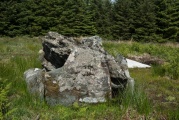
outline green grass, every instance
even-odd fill
[[[74,103],[73,106],[65,107],[60,105],[56,106],[51,106],[47,105],[44,101],[35,96],[30,95],[26,87],[23,75],[24,71],[30,68],[40,68],[41,65],[38,59],[38,52],[41,48],[41,44],[38,38],[20,37],[15,38],[0,38],[0,78],[8,80],[6,81],[12,85],[9,91],[8,98],[11,104],[9,111],[15,109],[8,117],[9,119],[22,120],[34,119],[39,115],[41,120],[60,120],[58,119],[67,120],[75,119],[78,120],[102,120],[106,119],[110,120],[125,119],[157,119],[165,118],[171,120],[179,119],[178,109],[177,106],[179,106],[179,81],[177,77],[174,81],[167,75],[167,71],[166,66],[158,66],[158,68],[155,66],[150,69],[130,69],[131,76],[135,79],[136,83],[135,91],[133,95],[127,90],[117,98],[113,100],[109,100],[105,103],[95,104],[82,104]],[[167,60],[167,64],[171,62],[170,59],[176,60],[178,55],[175,53],[179,52],[178,48],[159,45],[150,44],[132,43],[120,43],[105,42],[104,45],[105,49],[110,53],[115,56],[119,53],[125,56],[129,54],[133,54],[138,55],[145,53],[149,53],[153,55]],[[156,73],[156,71],[160,71],[162,73]],[[177,60],[174,64],[178,64]]]
[[[178,56],[179,48],[171,46],[163,45],[164,44],[150,43],[144,43],[132,42],[126,43],[128,42],[113,42],[105,41],[103,44],[103,45],[107,51],[111,54],[115,56],[120,53],[121,54],[127,57],[130,54],[135,55],[139,55],[145,53],[149,53],[151,55],[156,56],[162,58],[166,60],[170,60],[172,58],[177,58]]]
[[[114,56],[118,54],[122,54],[126,57],[130,55],[141,55],[145,53],[147,53],[151,55],[165,60],[166,62],[162,65],[153,65],[152,68],[148,69],[130,69],[131,76],[135,79],[139,86],[142,86],[142,91],[146,93],[149,99],[152,103],[152,107],[153,111],[157,117],[158,118],[154,117],[156,119],[169,118],[167,119],[175,120],[179,119],[178,112],[175,112],[178,110],[179,102],[179,53],[179,48],[173,45],[172,46],[160,44],[145,43],[129,42],[113,42],[105,41],[103,45],[108,52]],[[146,107],[136,108],[140,114],[140,111],[150,111],[150,106]],[[141,95],[138,100],[135,102],[140,101]],[[147,103],[148,100],[146,98],[145,102]],[[148,117],[152,116],[154,115],[148,115],[150,116]]]
[[[166,61],[164,65],[156,66],[153,67],[154,72],[152,72],[158,75],[171,77],[169,78],[173,79],[178,79],[179,77],[179,48],[177,47],[164,45],[162,44],[142,43],[132,42],[131,43],[121,42],[122,43],[114,42],[116,43],[112,42],[106,41],[103,45],[108,52],[114,56],[118,55],[116,54],[121,54],[126,57],[130,55],[141,55],[145,53],[147,53],[151,55],[165,60]]]

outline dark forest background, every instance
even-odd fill
[[[143,42],[179,42],[179,0],[116,0],[111,2],[111,0],[0,0],[0,36],[10,36],[10,37],[27,35],[32,36],[37,36],[46,34],[49,31],[55,31],[61,34],[69,36],[81,36],[98,35],[103,37],[103,38],[115,40],[133,40]]]

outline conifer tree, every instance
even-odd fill
[[[177,35],[176,35],[176,39],[175,40],[176,42],[179,42],[179,1],[175,0],[175,7],[174,7],[174,13],[171,15],[174,17],[172,21],[173,22],[173,25],[177,26]],[[174,22],[173,21],[174,21]]]
[[[110,38],[108,39],[112,38],[112,19],[113,21],[112,16],[113,13],[112,8],[113,7],[111,1],[112,0],[103,0],[104,7],[103,8],[105,9],[103,9],[101,14],[103,15],[102,20],[101,18],[102,24],[102,28],[101,33],[99,30],[100,35],[106,38]],[[100,31],[100,28],[99,29]]]
[[[114,4],[113,13],[114,11],[113,16],[113,26],[112,33],[114,38],[116,39],[127,40],[131,38],[133,32],[133,28],[134,29],[132,24],[131,23],[133,22],[133,18],[131,17],[133,10],[131,9],[132,1],[130,0],[116,0]]]
[[[0,12],[1,10],[0,15],[0,36],[6,35],[5,31],[8,27],[7,11],[7,6],[9,1],[1,1],[0,4]]]
[[[134,26],[134,30],[132,34],[132,38],[134,38],[134,40],[139,41],[149,42],[154,41],[156,37],[155,32],[156,34],[156,24],[155,7],[156,7],[153,0],[146,0],[140,1],[142,0],[133,0],[132,11],[133,9],[132,20],[132,25]]]
[[[171,1],[170,5],[171,3],[169,10],[169,14],[170,20],[168,32],[170,36],[169,35],[169,40],[172,41],[174,41],[179,42],[179,1],[175,0],[171,0],[170,3]]]
[[[168,5],[166,0],[156,0],[155,5],[156,3],[157,9],[157,13],[156,11],[157,19],[157,29],[156,33],[161,37],[161,40],[158,42],[164,42],[162,41],[166,42],[167,40],[167,36],[166,36],[168,25],[169,27],[169,20],[170,18],[167,12],[168,8]]]
[[[114,14],[113,33],[114,37],[119,39],[126,40],[133,39],[137,41],[153,41],[155,38],[156,24],[155,26],[156,21],[155,14],[155,6],[153,0],[116,0],[116,1],[114,4]]]
[[[0,21],[1,20],[0,24],[1,24],[0,30],[2,31],[1,34],[4,34],[10,36],[14,36],[16,34],[20,34],[19,27],[19,25],[17,23],[17,15],[19,11],[18,12],[18,8],[17,10],[19,4],[18,1],[12,1],[8,0],[6,1],[2,1],[0,2],[1,8],[0,6],[1,12],[0,16],[1,15]]]
[[[94,35],[96,31],[95,28],[95,27],[91,21],[92,17],[90,15],[88,11],[85,11],[85,4],[83,0],[75,0],[77,1],[71,0],[67,0],[64,3],[63,11],[60,18],[60,23],[58,27],[59,33],[70,36],[74,36],[89,35]]]
[[[0,3],[0,36],[8,36],[29,35],[36,36],[46,34],[49,30],[58,32],[65,35],[74,36],[82,36],[99,34],[102,37],[108,38],[112,38],[126,40],[133,39],[139,41],[149,42],[154,41],[160,42],[171,41],[175,41],[179,42],[179,0],[114,0],[112,3],[111,0],[52,0],[48,1],[40,0],[2,0]]]
[[[109,37],[107,38],[111,37],[111,27],[112,23],[111,19],[112,9],[112,4],[110,0],[86,0],[88,5],[88,9],[90,12],[92,17],[92,21],[95,23],[95,27],[97,30],[97,34],[104,37]]]
[[[163,41],[178,41],[178,32],[179,26],[178,28],[179,24],[178,26],[179,20],[179,4],[178,4],[179,2],[174,0],[158,0],[154,3],[157,5],[158,8],[157,11],[156,15],[157,13],[157,24],[158,28],[157,30],[157,34],[159,34]]]

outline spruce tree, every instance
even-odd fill
[[[112,37],[112,19],[113,21],[112,17],[113,11],[112,10],[113,6],[112,5],[111,0],[103,0],[104,8],[101,14],[103,14],[102,22],[103,20],[102,27],[104,29],[101,30],[100,35],[106,38],[107,38],[111,39]]]
[[[169,35],[169,40],[172,41],[174,41],[179,42],[179,1],[173,0],[169,1],[171,2],[170,5],[171,3],[169,10],[169,14],[170,20],[168,32],[170,36]]]
[[[169,20],[170,18],[167,12],[168,10],[168,5],[166,0],[156,0],[155,5],[156,3],[157,9],[157,13],[156,11],[157,19],[157,29],[156,33],[162,38],[158,40],[161,40],[157,42],[165,42],[167,41],[167,37],[166,34],[167,36],[167,31],[169,24]]]
[[[137,41],[142,41],[147,42],[154,41],[156,37],[156,33],[155,35],[156,29],[156,22],[155,9],[156,7],[153,0],[116,0],[114,3],[114,11],[113,20],[114,18],[113,27],[113,36],[117,39],[126,40],[133,39]]]
[[[0,15],[0,36],[6,35],[5,31],[7,28],[9,23],[8,22],[7,15],[7,11],[8,1],[1,1],[0,4],[0,12],[1,10]]]
[[[41,35],[45,34],[50,30],[54,31],[58,31],[58,25],[60,24],[60,20],[63,10],[64,12],[63,6],[64,8],[63,4],[66,2],[63,0],[52,0],[48,1],[40,0],[41,1],[32,0],[34,5],[35,6],[31,6],[33,7],[31,8],[34,14],[34,21],[32,23],[32,32],[37,33]],[[35,31],[37,32],[34,32]]]
[[[71,0],[66,0],[63,5],[63,11],[60,18],[60,24],[58,25],[58,29],[59,33],[70,36],[93,35],[94,35],[96,31],[92,21],[91,22],[92,17],[90,15],[88,11],[84,11],[86,10],[85,2],[82,0],[75,0],[77,1]]]
[[[1,15],[0,13],[1,19],[0,17],[1,23],[0,21],[1,26],[0,29],[2,32],[0,33],[6,35],[10,36],[19,35],[21,31],[19,30],[19,26],[17,22],[18,17],[17,16],[18,12],[19,12],[17,8],[18,8],[18,5],[21,4],[17,2],[19,1],[12,1],[8,0],[6,1],[2,1],[0,2],[1,6],[0,8],[1,10]]]
[[[95,22],[95,27],[97,31],[97,34],[103,37],[107,37],[107,38],[111,37],[111,27],[112,23],[111,22],[112,18],[111,20],[112,8],[112,4],[110,0],[86,0],[86,2],[88,5],[88,10],[89,10],[92,17],[92,20],[94,24]]]
[[[133,31],[134,31],[133,24],[132,26],[133,18],[131,17],[133,10],[131,9],[132,1],[130,0],[116,0],[114,4],[113,13],[113,23],[112,34],[115,39],[126,40],[131,39]]]
[[[179,24],[179,2],[174,0],[157,0],[155,3],[157,6],[158,7],[157,12],[157,24],[158,28],[157,31],[157,35],[158,33],[164,42],[169,41],[178,41],[179,27],[178,22]]]
[[[132,25],[134,26],[134,30],[132,34],[132,38],[137,41],[141,41],[148,42],[154,41],[156,37],[155,32],[156,34],[156,24],[155,7],[156,7],[153,0],[142,0],[144,1],[138,0],[133,0],[132,7],[133,12],[132,17]]]
[[[175,0],[175,2],[174,13],[172,14],[173,18],[172,21],[174,26],[177,26],[177,33],[175,41],[178,42],[179,42],[179,1]]]

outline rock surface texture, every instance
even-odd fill
[[[43,51],[41,51],[42,63],[43,69],[35,68],[27,70],[24,74],[26,83],[29,90],[32,94],[36,94],[46,101],[49,105],[61,104],[66,106],[71,105],[75,102],[81,102],[92,103],[105,102],[109,98],[114,97],[118,90],[125,88],[128,83],[134,82],[130,76],[128,71],[127,64],[125,58],[119,55],[116,59],[112,56],[107,53],[102,47],[102,39],[97,36],[83,38],[79,41],[75,40],[75,38],[69,37],[64,36],[54,32],[49,32],[46,36],[42,38]],[[131,83],[129,86],[133,86]]]

